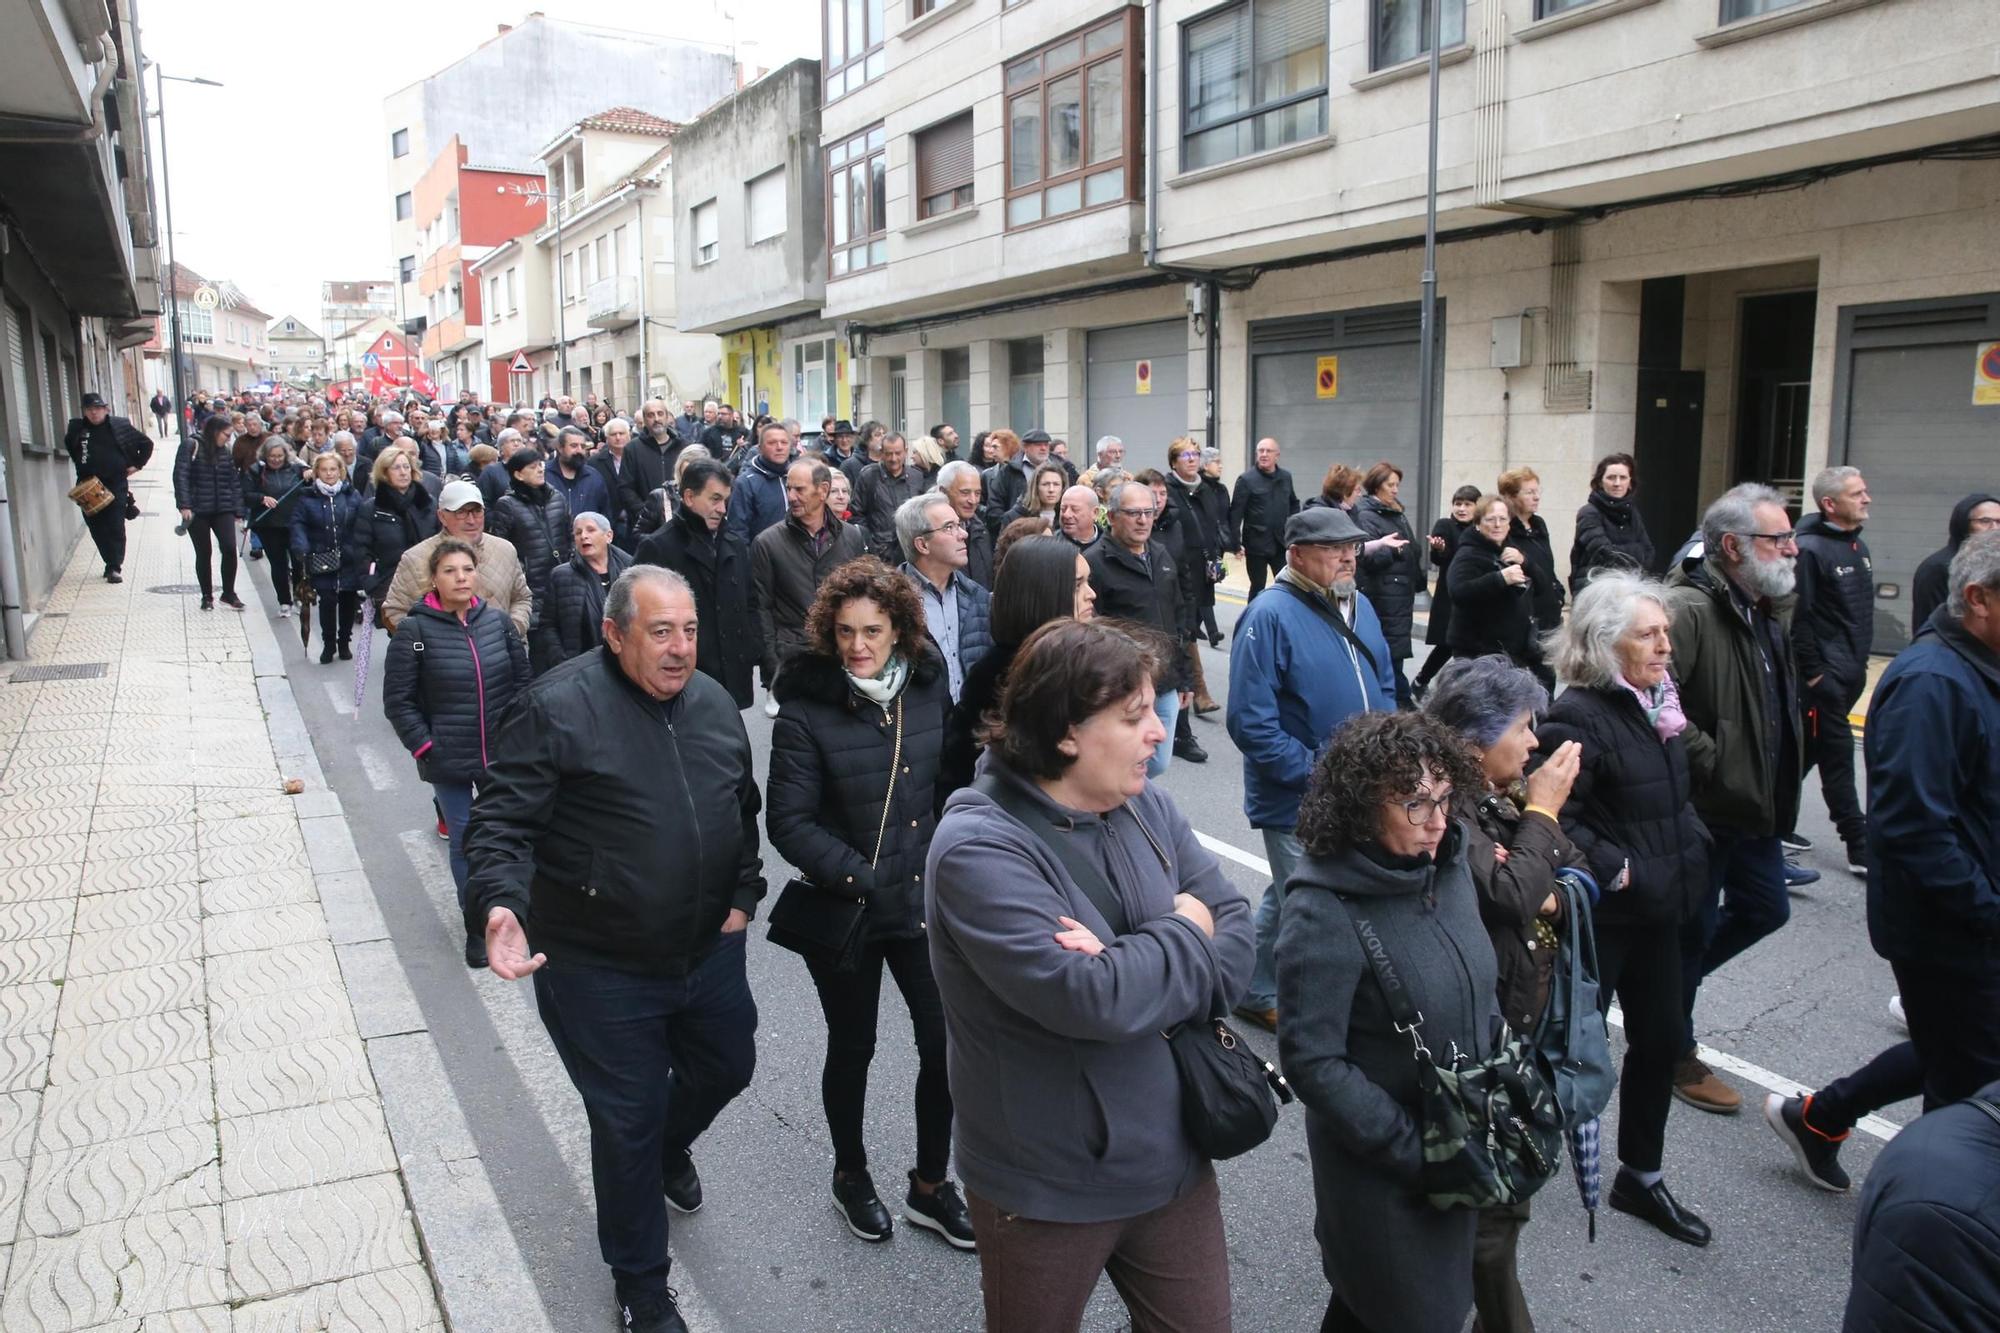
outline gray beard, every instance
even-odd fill
[[[1356,591],[1356,581],[1352,578],[1336,580],[1330,585],[1330,589],[1336,598],[1344,601],[1353,597]]]
[[[1796,585],[1795,559],[1781,556],[1767,561],[1753,557],[1745,561],[1740,568],[1744,584],[1752,592],[1763,597],[1777,598],[1792,594]]]

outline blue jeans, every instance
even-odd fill
[[[1274,956],[1275,944],[1279,930],[1286,883],[1304,852],[1294,830],[1266,828],[1261,831],[1272,874],[1272,881],[1257,909],[1255,918],[1256,944],[1253,974],[1241,1008],[1267,1011],[1276,1007],[1277,984]]]
[[[461,916],[465,911],[468,868],[464,853],[464,838],[473,798],[473,787],[468,783],[432,782],[433,792],[448,829],[448,858],[457,893]]]
[[[1172,689],[1156,691],[1154,710],[1166,732],[1147,765],[1146,775],[1149,779],[1161,776],[1170,767],[1177,719],[1180,711],[1178,693]]]
[[[664,1290],[670,1265],[663,1175],[750,1081],[754,1070],[757,1013],[745,971],[747,930],[726,934],[686,977],[660,977],[574,964],[548,963],[533,975],[538,1012],[588,1115],[600,1251],[621,1294]]]
[[[1699,912],[1682,927],[1683,998],[1687,1051],[1695,1047],[1693,1011],[1700,982],[1710,973],[1787,923],[1790,911],[1781,844],[1776,836],[1747,836],[1724,830],[1713,830],[1715,842],[1711,855],[1710,883]]]

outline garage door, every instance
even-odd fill
[[[1089,331],[1087,339],[1086,391],[1087,395],[1086,439],[1071,439],[1070,458],[1081,466],[1089,457],[1090,443],[1107,434],[1117,436],[1127,444],[1127,467],[1165,469],[1166,444],[1188,432],[1187,325],[1181,320]],[[1141,377],[1141,362],[1147,373]]]
[[[1252,439],[1276,438],[1302,500],[1318,492],[1323,475],[1334,462],[1366,468],[1384,458],[1405,469],[1401,495],[1416,531],[1427,531],[1437,511],[1435,468],[1419,458],[1418,399],[1420,308],[1413,303],[1251,325]],[[1321,372],[1325,358],[1334,358],[1331,396],[1322,396]],[[1440,367],[1444,304],[1438,304]],[[1441,374],[1432,412],[1443,398]]]
[[[1874,501],[1866,531],[1878,590],[1873,647],[1877,653],[1895,653],[1910,642],[1910,590],[1916,565],[1946,542],[1950,509],[1966,493],[1980,489],[2000,493],[2000,405],[1977,406],[1973,401],[1976,360],[1981,343],[2000,340],[2000,294],[1956,300],[1846,309],[1841,317],[1844,447],[1838,439],[1832,455],[1864,471]]]

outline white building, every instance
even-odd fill
[[[393,320],[396,313],[396,285],[386,279],[329,280],[322,283],[319,327],[324,338],[331,377],[336,379],[351,378],[360,373],[359,357],[381,331],[368,332],[368,327],[378,320]]]
[[[252,304],[244,292],[226,279],[209,280],[183,264],[175,264],[154,339],[147,344],[147,352],[160,358],[154,370],[156,387],[173,392],[172,368],[167,353],[172,345],[172,322],[180,320],[185,388],[189,394],[201,389],[212,393],[237,391],[273,376],[273,357],[266,330],[272,318]]]
[[[1419,6],[1395,0],[1161,0],[1154,10],[1093,0],[1065,7],[969,0],[924,10],[830,0],[823,122],[831,255],[825,308],[863,352],[855,371],[865,412],[881,415],[899,384],[912,428],[1039,423],[1076,441],[1111,432],[1156,466],[1174,433],[1215,439],[1233,474],[1255,437],[1276,435],[1304,491],[1331,462],[1398,461],[1420,531],[1453,488],[1522,464],[1538,468],[1558,552],[1565,551],[1595,456],[1635,452],[1641,508],[1663,553],[1688,532],[1702,503],[1740,478],[1797,486],[1831,460],[1874,471],[1878,648],[1904,641],[1910,571],[1942,538],[1948,506],[1991,467],[2000,407],[1974,405],[1979,350],[2000,339],[2000,33],[1984,0],[1447,0],[1441,93],[1439,294],[1442,314],[1437,444],[1420,458],[1415,396],[1427,101]]]
[[[296,316],[286,315],[272,322],[265,333],[270,359],[270,372],[273,377],[289,380],[304,380],[326,376],[326,344],[319,334]]]

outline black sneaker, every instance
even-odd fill
[[[701,1181],[689,1153],[683,1151],[678,1156],[678,1160],[671,1168],[663,1170],[662,1189],[668,1204],[682,1214],[693,1214],[701,1209],[704,1201]]]
[[[916,1189],[917,1175],[913,1170],[910,1174],[911,1187],[907,1196],[904,1217],[909,1223],[935,1232],[954,1248],[967,1251],[976,1250],[976,1242],[968,1210],[956,1186],[948,1180],[940,1184],[929,1194]]]
[[[1828,1137],[1811,1128],[1804,1116],[1811,1094],[1787,1098],[1771,1093],[1765,1098],[1763,1115],[1772,1130],[1791,1150],[1799,1168],[1811,1183],[1830,1192],[1849,1192],[1851,1179],[1838,1162],[1840,1147],[1848,1136],[1846,1132],[1836,1137]]]
[[[1803,852],[1812,850],[1814,845],[1811,839],[1795,831],[1781,835],[1780,841],[1784,849],[1789,852]]]
[[[201,599],[199,605],[199,609],[203,611],[209,611],[213,609],[214,605],[214,599],[210,596],[205,595]]]
[[[1868,872],[1865,843],[1858,841],[1846,843],[1847,870],[1851,873],[1865,878]]]
[[[677,1309],[676,1293],[671,1288],[658,1292],[643,1292],[620,1296],[618,1302],[621,1327],[629,1333],[688,1333],[688,1327]]]
[[[833,1206],[854,1236],[877,1244],[890,1238],[894,1225],[886,1208],[880,1200],[869,1173],[864,1170],[845,1177],[835,1173],[832,1184]]]
[[[249,551],[247,558],[252,561],[262,560],[263,556],[263,551],[258,548],[254,548]]]
[[[218,599],[222,604],[238,611],[245,610],[245,604],[234,592],[224,592]]]
[[[489,961],[484,937],[467,934],[464,950],[464,962],[469,969],[480,970],[488,967]]]

